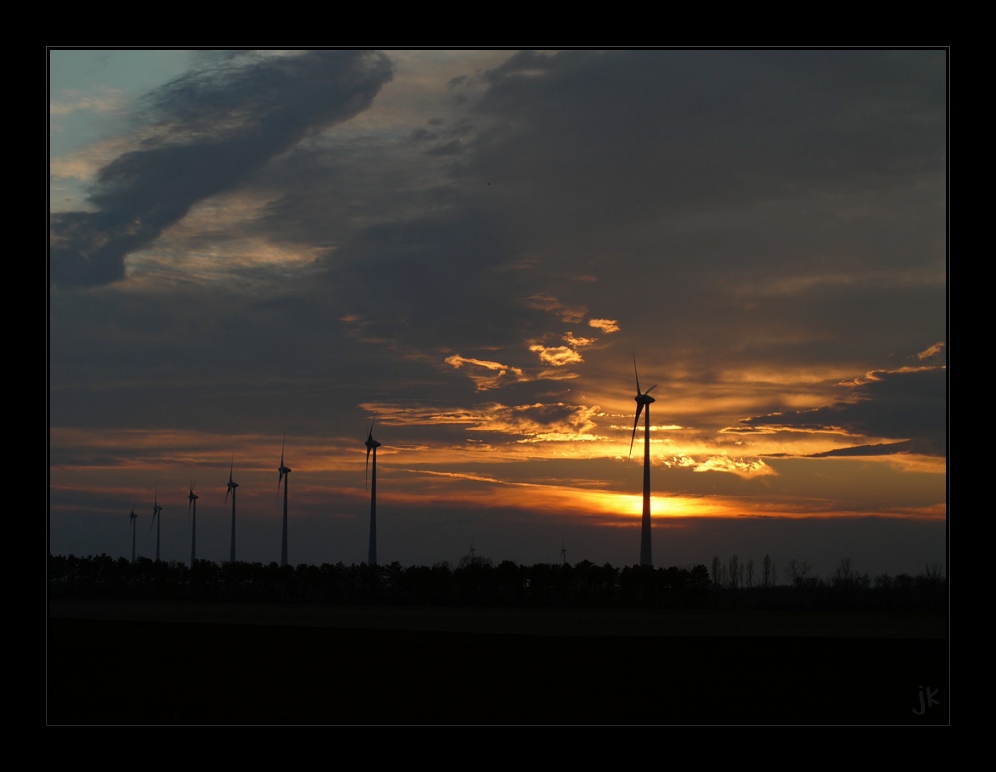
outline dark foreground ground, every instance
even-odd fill
[[[755,615],[707,613],[479,610],[287,608],[216,604],[180,605],[52,603],[48,623],[48,724],[937,724],[949,721],[948,649],[943,618],[904,616]]]

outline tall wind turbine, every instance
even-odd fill
[[[641,412],[646,408],[645,421],[645,436],[643,490],[643,503],[640,566],[652,566],[651,533],[650,492],[650,406],[656,400],[648,394],[656,385],[652,386],[645,392],[641,392],[634,352],[634,371],[636,378],[637,393],[634,398],[637,405],[630,450],[631,456]]]
[[[136,520],[138,516],[135,513],[133,508],[130,514],[130,519],[132,535],[132,549],[131,562],[134,563],[136,558],[136,551],[135,547],[136,541],[135,537],[136,529]]]
[[[367,451],[367,470],[369,471],[371,450],[373,454],[373,461],[372,474],[370,478],[371,501],[368,558],[368,565],[375,566],[377,562],[376,519],[376,450],[382,444],[372,438],[373,420],[365,444]]]
[[[155,560],[159,563],[160,557],[160,527],[159,527],[161,519],[160,513],[163,508],[157,504],[157,483],[154,498],[154,504],[152,520],[150,524],[150,531],[154,524],[156,527],[156,555]]]
[[[225,502],[227,505],[228,496],[231,495],[232,502],[231,539],[230,562],[234,564],[236,557],[236,489],[239,485],[233,481],[234,457],[234,453],[233,451],[232,463],[230,469],[230,475],[227,487]]]
[[[192,515],[191,559],[190,564],[192,570],[194,568],[196,555],[196,501],[199,497],[193,492],[193,480],[190,486],[190,491],[188,497],[188,513]]]
[[[283,512],[281,562],[282,567],[288,564],[287,557],[288,493],[288,486],[289,474],[292,470],[284,465],[284,456],[285,436],[282,444],[281,459],[279,468],[278,489],[279,494],[281,481],[283,483],[284,489]],[[234,497],[233,499],[233,510],[234,508]]]

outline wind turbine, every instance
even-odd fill
[[[136,530],[136,520],[138,516],[135,513],[133,508],[130,514],[130,519],[132,535],[132,549],[131,562],[134,563],[136,550],[135,546],[136,542],[135,536]]]
[[[234,451],[233,454],[229,480],[227,484],[227,488],[225,501],[226,505],[230,493],[232,500],[231,542],[230,562],[234,564],[236,555],[236,489],[239,485],[233,481],[234,458]]]
[[[562,559],[562,564],[566,564],[566,553],[565,542],[562,541],[562,548],[560,552],[560,555]]]
[[[191,558],[190,565],[192,570],[195,564],[196,548],[196,501],[199,497],[193,492],[193,482],[192,480],[188,497],[188,514],[192,514],[192,529],[191,552]]]
[[[288,522],[287,518],[288,504],[288,486],[289,474],[292,470],[284,465],[284,460],[285,435],[282,445],[281,458],[279,469],[278,488],[278,494],[281,482],[283,482],[284,489],[283,512],[281,562],[282,567],[288,565],[287,556],[287,526]],[[234,509],[234,495],[233,497],[233,511]]]
[[[382,444],[372,438],[373,420],[365,444],[367,451],[367,469],[369,470],[371,450],[373,454],[373,463],[372,474],[370,478],[371,499],[369,543],[368,554],[368,565],[377,566],[376,520],[376,450]]]
[[[156,555],[155,559],[158,563],[160,559],[160,530],[159,526],[161,521],[160,513],[163,508],[157,504],[157,483],[156,485],[152,521],[150,524],[150,530],[155,524],[157,537],[156,542]]]
[[[651,535],[650,490],[650,405],[656,400],[648,394],[656,385],[652,386],[645,392],[641,392],[634,352],[634,371],[636,378],[637,393],[634,398],[637,405],[630,450],[630,457],[641,413],[646,407],[645,422],[644,473],[643,478],[643,505],[641,543],[640,566],[652,566]]]

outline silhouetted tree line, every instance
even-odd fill
[[[755,568],[752,560],[743,563],[735,556],[724,562],[714,558],[711,575],[706,565],[683,568],[616,567],[591,563],[519,565],[509,560],[495,565],[486,557],[463,558],[455,568],[445,561],[431,566],[403,567],[399,562],[381,566],[332,564],[287,566],[241,562],[221,564],[198,560],[192,569],[185,564],[139,558],[135,563],[103,555],[86,557],[54,556],[49,557],[49,593],[51,598],[107,598],[145,600],[222,601],[424,606],[687,608],[759,608],[777,610],[945,611],[947,607],[947,582],[935,565],[919,575],[879,576],[873,583],[868,576],[857,573],[846,558],[828,580],[811,577],[809,564],[791,560],[783,573],[790,583],[778,586],[770,557]]]
[[[929,565],[915,576],[883,574],[873,579],[855,569],[850,558],[844,558],[828,579],[813,576],[813,568],[808,562],[795,559],[789,560],[782,573],[788,584],[779,586],[774,563],[768,554],[758,567],[751,558],[744,563],[734,554],[724,563],[718,556],[713,559],[711,569],[712,594],[717,603],[730,607],[800,610],[915,611],[937,613],[946,613],[948,594],[947,580],[937,564]]]
[[[445,562],[429,566],[404,567],[398,562],[382,566],[332,564],[279,567],[276,563],[216,563],[198,560],[192,569],[180,562],[156,562],[140,557],[135,563],[103,555],[81,558],[70,555],[49,557],[49,593],[52,598],[96,598],[326,603],[331,604],[450,605],[566,607],[704,607],[710,603],[710,582],[707,567],[700,565],[690,569],[599,566],[589,561],[572,564],[538,564],[526,567],[507,560],[494,566],[488,558],[462,559],[456,568]]]

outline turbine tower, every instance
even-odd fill
[[[192,525],[191,556],[190,566],[192,570],[195,564],[196,552],[196,501],[199,497],[193,492],[193,482],[192,480],[188,497],[188,512],[192,517],[191,521]]]
[[[652,386],[645,392],[641,392],[634,352],[634,371],[636,378],[637,393],[634,398],[637,405],[630,450],[631,456],[641,412],[646,408],[645,423],[645,435],[643,489],[643,502],[640,566],[653,566],[651,544],[650,482],[650,405],[656,400],[648,394],[656,385]]]
[[[130,514],[130,519],[132,535],[132,547],[131,562],[134,563],[136,558],[136,550],[135,546],[136,542],[135,536],[136,530],[136,520],[138,516],[135,513],[133,508]]]
[[[278,493],[279,493],[281,481],[284,487],[283,512],[282,535],[281,560],[281,567],[288,565],[287,557],[288,493],[288,486],[289,474],[292,470],[284,465],[284,456],[285,436],[282,445],[281,458],[280,465],[278,469],[279,474],[278,481]],[[234,496],[233,498],[233,511],[234,509]]]
[[[562,559],[562,565],[567,563],[566,562],[566,554],[567,552],[565,546],[565,542],[562,541],[562,548],[560,552],[560,555]]]
[[[231,495],[232,502],[231,539],[230,562],[234,564],[236,557],[236,489],[239,485],[233,481],[234,457],[233,451],[232,463],[230,469],[230,475],[227,487],[225,502],[227,505],[228,496]]]
[[[370,524],[368,558],[368,565],[377,566],[376,516],[376,450],[382,444],[372,438],[373,420],[365,444],[367,451],[367,470],[369,471],[371,450],[373,454],[373,465],[370,477],[371,502],[370,513]]]
[[[155,558],[156,562],[160,562],[160,528],[159,526],[161,519],[160,513],[163,508],[157,504],[157,483],[156,485],[152,521],[150,524],[150,531],[154,524],[156,527],[156,554]]]

